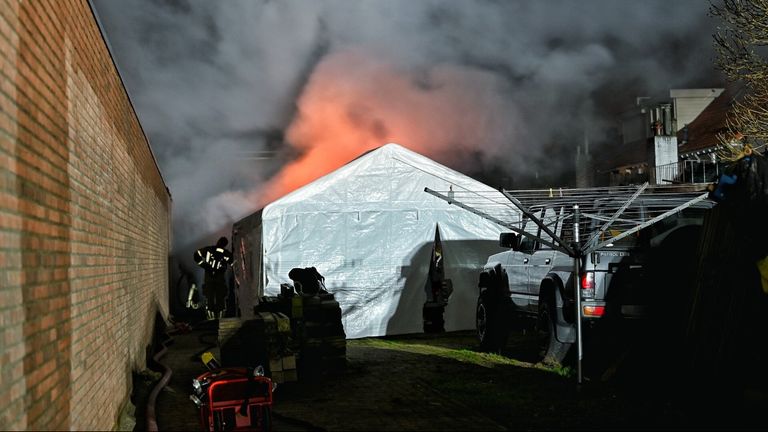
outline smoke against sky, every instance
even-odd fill
[[[723,86],[713,67],[712,33],[717,23],[707,15],[709,2],[652,0],[640,2],[605,0],[564,1],[338,0],[120,1],[94,0],[96,9],[174,201],[174,242],[181,245],[192,232],[196,238],[230,224],[290,190],[323,175],[376,146],[394,141],[469,175],[503,171],[518,181],[545,172],[569,172],[575,147],[588,135],[595,142],[602,140],[620,108],[630,105],[637,96],[666,96],[670,88]]]

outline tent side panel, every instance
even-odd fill
[[[264,241],[266,282],[265,295],[278,295],[280,283],[290,282],[286,275],[292,267],[315,267],[325,276],[327,289],[334,293],[342,308],[345,331],[349,338],[423,332],[422,308],[426,299],[425,289],[436,223],[440,223],[446,266],[446,277],[452,279],[454,290],[445,313],[446,331],[474,329],[477,292],[477,277],[488,256],[499,252],[498,239],[499,228],[462,210],[451,208],[443,211],[410,209],[290,214],[264,220]]]
[[[263,272],[262,218],[262,210],[261,210],[233,224],[232,245],[234,260],[233,268],[237,285],[236,290],[240,315],[245,318],[253,318],[253,307],[258,303],[258,299],[264,295]]]

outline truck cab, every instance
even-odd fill
[[[575,342],[575,312],[574,279],[579,277],[581,298],[581,318],[588,328],[617,319],[642,319],[653,313],[652,309],[660,294],[648,281],[649,264],[656,251],[673,243],[685,242],[687,246],[694,245],[703,220],[703,206],[680,212],[614,242],[602,242],[615,237],[630,225],[618,223],[607,230],[601,238],[592,238],[594,245],[605,244],[601,247],[579,257],[577,273],[573,257],[544,243],[553,243],[552,237],[531,220],[522,219],[519,232],[505,232],[500,235],[499,244],[509,250],[490,256],[480,273],[477,309],[477,326],[482,348],[496,352],[504,345],[509,329],[515,327],[534,328],[541,336],[541,359],[553,363],[562,362],[571,345]],[[561,203],[530,208],[529,212],[538,218],[557,237],[573,245],[573,218],[563,217],[565,210]],[[579,225],[582,245],[604,224],[615,210],[615,204],[608,198],[595,200],[593,207],[585,208]],[[661,214],[651,199],[640,199],[632,204],[631,215],[635,224],[647,221]]]

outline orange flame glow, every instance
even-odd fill
[[[444,163],[450,162],[456,151],[485,146],[485,151],[493,148],[488,143],[489,129],[506,127],[510,120],[500,119],[494,106],[498,84],[491,75],[449,67],[435,67],[429,70],[428,84],[420,83],[410,74],[355,50],[346,50],[327,57],[315,69],[298,102],[297,114],[287,131],[287,141],[302,152],[302,156],[284,167],[259,193],[262,206],[338,168],[369,150],[390,142],[394,142]]]

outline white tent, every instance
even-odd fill
[[[498,240],[501,227],[424,192],[425,187],[435,190],[461,190],[497,192],[488,186],[396,144],[387,144],[363,155],[331,173],[289,194],[233,225],[233,247],[240,308],[244,316],[249,316],[257,299],[263,295],[276,296],[282,283],[291,283],[287,273],[294,267],[316,267],[325,278],[327,289],[334,294],[342,309],[344,329],[348,338],[423,332],[422,310],[426,297],[425,287],[437,223],[439,227],[443,250],[445,277],[452,280],[454,290],[444,314],[446,331],[473,329],[479,272],[488,255],[499,252]]]

